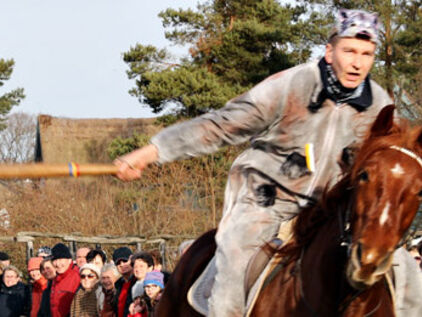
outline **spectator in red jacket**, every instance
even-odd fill
[[[43,257],[33,257],[28,261],[28,265],[27,267],[29,275],[31,279],[32,290],[31,295],[32,302],[31,305],[30,317],[36,317],[38,313],[40,307],[42,296],[43,291],[47,288],[47,279],[41,274],[40,269],[40,265],[43,260]]]
[[[57,243],[52,249],[52,256],[53,264],[56,270],[57,275],[53,281],[51,286],[50,299],[50,303],[51,317],[67,317],[70,312],[70,307],[74,296],[80,284],[80,277],[77,269],[74,268],[71,254],[67,246],[61,243]]]
[[[132,301],[132,297],[131,290],[133,286],[136,282],[136,278],[132,274],[133,272],[130,259],[132,255],[132,251],[127,247],[120,247],[114,251],[113,256],[113,261],[122,277],[115,282],[116,293],[114,303],[114,310],[117,316],[118,317],[126,317],[129,312],[129,306]]]

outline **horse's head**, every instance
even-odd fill
[[[417,212],[422,196],[422,135],[421,128],[408,128],[395,125],[393,121],[394,106],[388,106],[381,111],[374,123],[367,138],[357,156],[350,175],[350,183],[353,193],[350,224],[352,237],[351,248],[351,254],[347,266],[347,277],[351,285],[356,288],[362,288],[372,285],[380,279],[382,275],[388,271],[391,265],[393,253],[411,224]]]

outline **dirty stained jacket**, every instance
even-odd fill
[[[292,208],[283,211],[286,220],[297,214],[302,206],[306,204],[309,198],[318,198],[327,184],[334,184],[341,172],[339,164],[345,149],[362,138],[381,108],[391,103],[389,96],[377,83],[367,78],[365,88],[359,100],[338,104],[327,98],[322,79],[321,62],[316,61],[300,65],[272,75],[249,91],[229,101],[223,108],[165,129],[153,137],[151,141],[158,149],[160,163],[211,153],[226,145],[234,145],[250,141],[250,146],[233,163],[232,170],[252,168],[267,176],[284,189],[278,197],[287,202],[292,202]],[[313,148],[313,154],[306,156],[305,148],[308,143],[308,148]],[[312,170],[306,165],[306,159],[314,161]]]

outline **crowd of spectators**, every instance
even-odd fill
[[[28,284],[24,283],[23,273],[14,265],[6,252],[0,252],[0,274],[1,279],[0,294],[0,316],[5,317],[25,316],[36,317],[132,317],[154,317],[154,308],[160,298],[170,273],[162,271],[162,259],[159,250],[148,252],[142,251],[133,253],[129,247],[120,247],[114,250],[111,259],[107,259],[106,253],[102,249],[79,248],[76,252],[74,260],[68,247],[64,244],[58,242],[53,248],[45,247],[40,248],[35,257],[30,258],[27,265]]]
[[[422,237],[418,237],[410,241],[407,248],[412,256],[413,256],[415,260],[419,266],[422,271]]]
[[[115,249],[112,255],[112,259],[108,259],[104,251],[100,249],[92,249],[85,247],[79,248],[76,252],[74,261],[68,246],[58,242],[53,248],[43,247],[38,250],[36,257],[30,258],[27,264],[27,270],[29,282],[25,285],[22,272],[12,264],[10,258],[6,252],[0,252],[0,317],[17,317],[21,316],[42,317],[154,317],[154,308],[160,299],[161,295],[170,276],[169,272],[163,271],[161,254],[158,250],[134,252],[128,247],[122,247]],[[410,241],[407,247],[422,271],[421,255],[422,251],[422,237]],[[189,240],[181,244],[179,248],[179,256],[183,254],[194,240]]]

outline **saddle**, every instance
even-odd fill
[[[268,275],[280,261],[280,257],[273,257],[274,253],[284,245],[283,241],[288,241],[291,237],[291,229],[293,220],[282,223],[280,227],[277,237],[269,242],[265,243],[263,247],[259,248],[249,262],[247,267],[244,287],[247,301],[246,306],[248,313],[252,310],[253,306]],[[193,284],[189,290],[187,295],[187,299],[190,305],[199,313],[206,316],[208,315],[208,303],[214,283],[215,276],[217,272],[215,261],[215,257],[213,257],[199,277]]]

